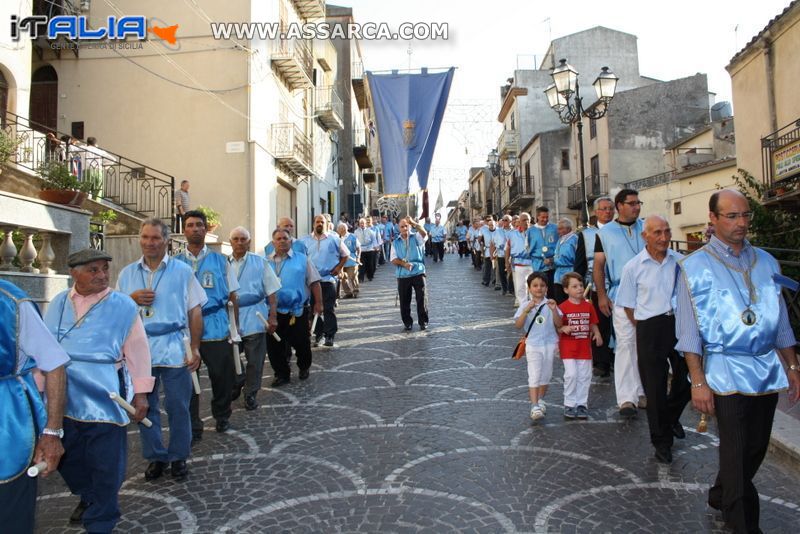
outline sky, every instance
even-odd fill
[[[386,22],[393,30],[404,22],[435,22],[448,24],[449,35],[447,41],[361,41],[360,45],[366,70],[377,70],[457,66],[443,125],[435,152],[429,186],[433,203],[440,183],[445,203],[456,198],[467,185],[468,168],[485,165],[487,154],[494,146],[502,128],[496,119],[501,105],[499,89],[517,68],[536,68],[553,39],[599,25],[637,35],[641,75],[668,81],[704,72],[708,77],[709,91],[716,93],[716,101],[731,100],[730,78],[725,67],[733,56],[789,4],[791,0],[674,0],[670,2],[655,2],[623,0],[573,0],[569,2],[548,2],[537,0],[328,0],[330,4],[353,7],[355,22]],[[581,73],[590,84],[604,65],[597,64],[597,72]]]

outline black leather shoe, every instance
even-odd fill
[[[202,432],[200,432],[194,433],[193,431],[192,436],[191,444],[194,445],[202,441]]]
[[[403,331],[406,332],[411,332],[412,330],[412,326],[410,325],[405,325]]]
[[[88,507],[89,507],[89,503],[81,500],[71,514],[69,520],[70,524],[77,524],[81,523],[83,514]]]
[[[287,378],[281,377],[276,377],[271,384],[271,387],[276,388],[290,383],[290,378],[286,377]]]
[[[672,457],[671,450],[666,447],[661,447],[656,449],[655,456],[656,460],[660,463],[666,464],[670,464],[672,461]]]
[[[422,323],[419,325],[420,331],[421,329],[423,331],[427,329],[427,323]]]
[[[674,436],[678,439],[685,439],[686,436],[685,431],[681,423],[680,422],[676,422],[673,426],[672,428],[672,432]]]
[[[301,380],[305,380],[309,378],[310,371],[308,370],[310,369],[303,369],[299,371],[299,379]]]
[[[188,475],[188,470],[187,466],[186,461],[182,460],[171,462],[171,472],[172,478],[178,481],[182,481],[186,479]]]
[[[216,432],[220,433],[224,433],[225,432],[230,428],[230,424],[228,419],[219,419],[216,423]]]
[[[167,466],[166,462],[155,461],[150,463],[145,471],[145,480],[150,481],[155,480],[161,477],[164,471]]]
[[[245,396],[244,402],[245,408],[247,411],[251,411],[255,410],[258,406],[255,395],[250,394]]]

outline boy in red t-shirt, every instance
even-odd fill
[[[574,272],[569,272],[563,276],[561,283],[569,298],[558,306],[562,313],[563,326],[559,330],[560,335],[559,344],[560,356],[564,365],[564,418],[569,419],[588,419],[588,396],[592,374],[592,361],[591,340],[593,339],[598,347],[602,345],[602,338],[598,326],[598,318],[592,304],[584,298],[584,288],[582,276]]]

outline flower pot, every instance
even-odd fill
[[[87,193],[73,190],[41,190],[38,194],[39,198],[46,201],[58,204],[67,205],[75,207],[81,207],[87,196]]]
[[[207,228],[207,233],[209,233],[214,234],[215,232],[219,226],[219,224],[209,224],[209,226]]]

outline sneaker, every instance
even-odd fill
[[[333,338],[325,338],[323,345],[324,347],[331,348],[335,348],[335,346]]]
[[[544,418],[545,415],[540,406],[537,404],[538,405],[533,405],[530,411],[530,418],[534,421],[540,420],[540,419]]]
[[[545,402],[541,399],[538,401],[538,405],[542,412],[542,413],[546,415],[547,409]]]
[[[576,408],[576,415],[577,419],[585,420],[588,419],[589,415],[588,410],[586,406],[581,405]]]
[[[565,405],[564,412],[564,418],[567,419],[575,419],[577,415],[575,407],[566,407]]]

